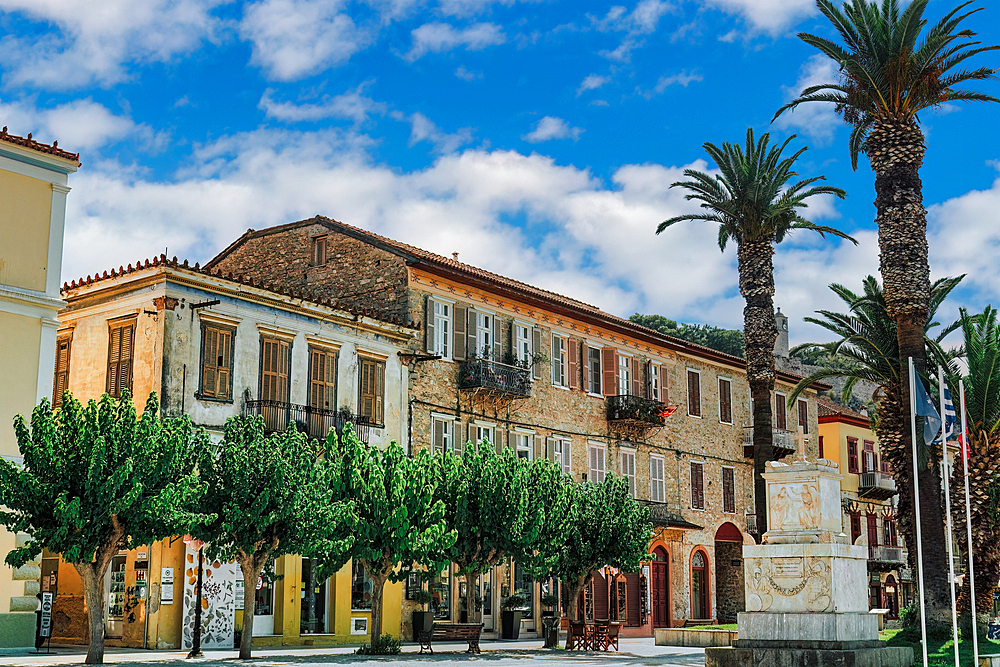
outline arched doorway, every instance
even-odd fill
[[[744,571],[742,557],[743,535],[737,526],[730,522],[721,524],[715,535],[715,584],[717,604],[717,615],[720,623],[735,623],[738,613],[745,611]]]
[[[691,618],[699,620],[711,619],[710,583],[709,570],[709,561],[706,553],[703,549],[699,548],[693,552],[691,562]]]
[[[885,605],[888,610],[885,616],[889,619],[898,619],[899,615],[899,601],[898,586],[895,577],[891,574],[886,577],[884,584],[884,595]]]
[[[669,580],[669,556],[665,548],[658,545],[653,551],[654,559],[651,564],[651,580],[650,585],[653,627],[667,628],[671,626],[670,609]]]

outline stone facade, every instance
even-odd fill
[[[408,443],[413,450],[440,445],[457,448],[477,435],[488,435],[499,448],[526,445],[525,456],[557,458],[567,445],[570,452],[562,461],[576,480],[594,479],[593,457],[603,454],[605,475],[634,473],[636,498],[651,505],[655,528],[650,550],[660,547],[667,553],[667,582],[654,583],[649,566],[629,580],[629,595],[643,597],[645,613],[631,616],[624,633],[650,636],[654,626],[678,625],[694,616],[694,559],[707,561],[700,582],[710,591],[702,608],[709,619],[732,618],[743,609],[743,591],[740,543],[754,543],[747,531],[746,511],[753,509],[752,459],[744,455],[744,427],[750,423],[749,392],[743,360],[664,336],[584,304],[326,219],[319,218],[247,234],[210,262],[208,266],[262,280],[277,274],[310,283],[302,288],[325,299],[354,298],[380,278],[393,287],[355,303],[362,308],[375,308],[423,324],[422,338],[411,340]],[[462,373],[485,361],[469,361],[487,343],[489,363],[508,362],[525,352],[533,361],[530,371],[513,369],[509,372],[531,376],[529,398],[518,389],[497,391],[482,386],[459,388]],[[661,428],[622,428],[622,421],[609,418],[609,396],[628,395],[646,406],[658,400],[674,409]],[[341,257],[342,266],[300,271],[312,245],[305,240],[326,233],[328,258]],[[499,568],[493,575],[492,618],[497,618],[499,598],[515,587],[511,567]],[[805,393],[808,456],[815,458],[817,421],[815,391]],[[665,615],[649,609],[650,586],[663,585],[669,602]],[[689,372],[700,382],[700,415],[689,415]],[[608,360],[625,358],[630,379],[619,386]],[[589,386],[589,347],[602,358],[596,387]],[[534,606],[522,629],[536,630],[541,589],[534,586]],[[607,612],[608,591],[593,591],[596,613]],[[779,373],[778,391],[787,394],[798,378]],[[798,428],[798,410],[787,411],[788,430]],[[456,617],[457,584],[451,596],[451,619]],[[663,481],[652,479],[654,461]],[[729,399],[720,398],[720,387],[728,387]],[[405,268],[405,284],[395,289]]]

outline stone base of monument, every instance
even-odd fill
[[[914,663],[913,650],[907,647],[882,647],[877,647],[846,650],[797,648],[749,648],[739,647],[706,649],[706,667],[902,667],[911,667]]]

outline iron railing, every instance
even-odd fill
[[[884,500],[891,497],[897,493],[897,488],[894,478],[890,475],[880,472],[871,471],[860,474],[859,485],[859,496]]]
[[[757,535],[759,531],[758,530],[757,517],[756,513],[751,513],[747,512],[745,516],[746,522],[746,528],[748,533],[755,535]]]
[[[458,389],[486,389],[508,394],[518,397],[526,398],[531,396],[531,373],[529,369],[517,367],[492,360],[476,358],[464,362],[460,365],[458,384]]]
[[[900,547],[880,545],[869,545],[869,561],[874,563],[898,566],[903,566],[907,563],[906,551]]]
[[[793,434],[789,431],[776,428],[772,430],[772,458],[776,460],[795,453],[796,451],[796,442]],[[744,454],[745,458],[753,458],[753,426],[744,426],[743,431],[743,438]]]
[[[662,427],[665,423],[665,404],[656,400],[638,396],[624,395],[616,395],[607,397],[606,406],[606,417],[609,422],[627,421],[644,423],[656,427]]]
[[[324,439],[332,428],[340,437],[346,425],[350,425],[360,441],[367,444],[372,425],[368,417],[349,413],[345,411],[337,411],[271,400],[248,400],[244,402],[243,414],[248,415],[261,416],[265,423],[265,431],[269,433],[284,431],[290,422],[294,422],[300,432],[306,433],[310,438]]]

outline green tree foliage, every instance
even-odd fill
[[[209,558],[236,562],[241,566],[244,584],[243,628],[240,649],[240,659],[251,658],[255,585],[267,562],[286,554],[331,556],[346,553],[353,541],[353,504],[342,499],[333,464],[324,457],[322,447],[290,426],[289,430],[265,437],[262,417],[232,417],[226,423],[223,439],[214,452],[205,451],[199,466],[201,479],[207,483],[207,491],[202,500],[204,511],[217,514],[214,521],[192,531],[193,535],[209,543],[206,549]]]
[[[336,467],[332,486],[342,498],[354,501],[354,544],[345,552],[332,552],[323,556],[323,571],[328,574],[340,569],[350,559],[360,560],[373,583],[371,637],[376,639],[382,636],[382,600],[385,581],[403,581],[415,569],[439,571],[447,565],[446,551],[455,543],[456,533],[446,523],[444,504],[434,495],[441,476],[439,461],[424,449],[410,459],[396,442],[392,442],[384,451],[361,443],[349,428],[339,440],[331,430],[326,446]]]
[[[563,482],[564,476],[558,466],[543,458],[532,462],[516,457],[509,448],[497,455],[494,445],[485,440],[479,444],[468,443],[461,458],[447,451],[440,456],[442,480],[436,492],[445,509],[445,521],[456,531],[456,541],[446,552],[447,558],[458,565],[458,573],[465,576],[468,581],[465,604],[466,610],[477,610],[474,602],[480,576],[511,557],[515,558],[530,572],[540,574],[547,571],[565,540],[572,494]]]
[[[12,532],[27,532],[31,541],[7,554],[5,563],[18,568],[46,549],[58,554],[76,569],[82,579],[89,615],[87,664],[102,664],[104,651],[103,581],[112,557],[121,549],[130,549],[190,530],[206,519],[194,509],[204,489],[195,475],[196,462],[209,443],[205,432],[194,429],[188,417],[159,419],[156,395],[150,394],[140,419],[128,391],[116,400],[107,395],[84,406],[67,392],[61,408],[54,412],[46,398],[34,409],[29,426],[19,414],[13,422],[23,463],[19,465],[0,458],[0,522]]]
[[[744,354],[744,337],[742,331],[726,329],[702,324],[693,324],[679,323],[663,316],[654,314],[646,315],[635,313],[629,319],[633,322],[667,335],[707,347],[728,354],[742,358]]]
[[[648,510],[632,497],[626,479],[609,475],[602,483],[587,482],[572,485],[573,501],[566,543],[548,574],[564,582],[569,596],[569,618],[578,618],[578,595],[591,579],[595,570],[607,565],[629,572],[638,572],[642,562],[650,559],[648,548],[653,533]]]

